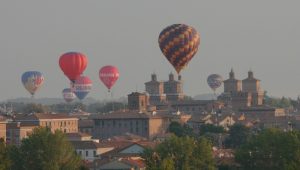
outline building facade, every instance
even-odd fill
[[[164,83],[160,81],[157,81],[157,75],[153,73],[151,76],[151,81],[145,83],[145,89],[146,91],[149,95],[149,100],[150,104],[154,105],[160,103],[164,103],[166,100],[166,96],[164,92]]]
[[[178,80],[175,80],[174,75],[175,74],[171,73],[169,75],[169,80],[164,82],[158,81],[157,82],[157,78],[156,74],[152,74],[151,77],[151,81],[145,83],[145,87],[146,91],[149,95],[149,103],[152,105],[160,104],[162,103],[179,101],[184,99],[183,88],[183,84],[182,80],[181,75],[178,76]]]
[[[254,76],[253,72],[250,70],[248,73],[248,77],[242,81],[240,80],[235,79],[235,74],[233,70],[232,68],[229,74],[229,79],[225,80],[224,83],[224,93],[219,96],[219,100],[223,100],[226,103],[231,106],[233,110],[239,110],[239,109],[247,107],[260,106],[264,104],[264,93],[260,85],[260,80],[256,79]]]
[[[50,128],[52,132],[55,132],[56,130],[60,130],[65,133],[77,133],[78,131],[78,118],[74,117],[64,114],[57,114],[39,113],[34,113],[36,114],[26,115],[17,115],[15,119],[14,120],[15,122],[19,122],[22,124],[28,124],[42,127],[46,127]]]

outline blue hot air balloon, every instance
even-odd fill
[[[77,97],[81,100],[83,100],[91,90],[92,86],[92,82],[89,77],[85,76],[79,76],[81,77],[77,78],[74,84],[73,91]]]
[[[33,96],[34,96],[35,92],[42,86],[44,81],[44,77],[41,72],[35,71],[28,71],[24,73],[23,74],[21,79],[24,86],[27,91]]]

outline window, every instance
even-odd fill
[[[86,156],[88,156],[89,155],[87,150],[86,152]]]
[[[82,155],[82,151],[80,149],[79,154],[80,155]]]
[[[95,158],[96,156],[96,151],[94,149],[93,154]]]

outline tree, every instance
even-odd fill
[[[72,146],[66,139],[64,135],[61,131],[56,131],[55,133],[51,133],[51,130],[47,128],[36,128],[31,135],[27,138],[23,140],[19,150],[22,161],[21,160],[22,165],[22,169],[39,170],[41,169],[46,170],[74,170],[79,169],[81,164],[80,157],[76,155],[76,154]]]
[[[99,107],[95,110],[98,112],[102,113],[106,113],[112,111],[120,110],[121,109],[125,109],[126,107],[127,106],[123,103],[119,102],[109,102],[107,103],[101,107]]]
[[[181,125],[180,123],[176,122],[171,122],[169,126],[168,131],[175,134],[175,135],[179,137],[188,136],[192,136],[190,137],[194,136],[193,129],[188,126],[187,124]]]
[[[300,165],[300,138],[299,132],[284,132],[277,129],[267,129],[257,135],[251,137],[249,141],[244,144],[236,151],[235,156],[236,160],[244,169],[268,170],[278,169],[283,170],[295,170],[299,169]]]
[[[235,124],[230,128],[229,132],[229,136],[225,141],[226,148],[227,147],[233,148],[237,148],[239,147],[243,144],[247,142],[250,136],[250,129],[245,126],[241,124]]]
[[[200,132],[199,132],[201,136],[206,134],[207,133],[224,133],[225,131],[223,127],[221,126],[216,126],[212,124],[202,124],[200,127]]]
[[[23,113],[29,114],[30,113],[44,113],[49,111],[49,108],[48,107],[41,104],[36,104],[33,103],[25,105],[25,107],[23,109]]]
[[[5,145],[5,143],[2,137],[0,140],[0,170],[5,170],[9,169],[10,165],[11,165],[11,161],[10,161],[7,149]]]
[[[187,137],[181,137],[173,136],[166,140],[153,149],[146,149],[142,156],[145,160],[146,165],[147,169],[152,170],[168,169],[173,170],[181,170],[192,169],[203,170],[201,169],[209,170],[213,170],[216,168],[214,160],[212,154],[212,146],[210,142],[205,138],[201,138],[197,140],[191,137],[185,136]]]

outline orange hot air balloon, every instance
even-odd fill
[[[87,57],[83,54],[78,52],[69,52],[62,55],[59,60],[59,64],[61,69],[68,78],[74,83],[77,78],[81,75],[86,68],[87,66],[88,61]]]
[[[185,67],[186,67],[189,62],[197,52],[200,42],[200,36],[198,32],[192,27],[184,24],[174,24],[172,25],[167,27],[160,33],[158,43],[159,41],[159,46],[162,52],[175,69],[179,75],[181,70]]]

